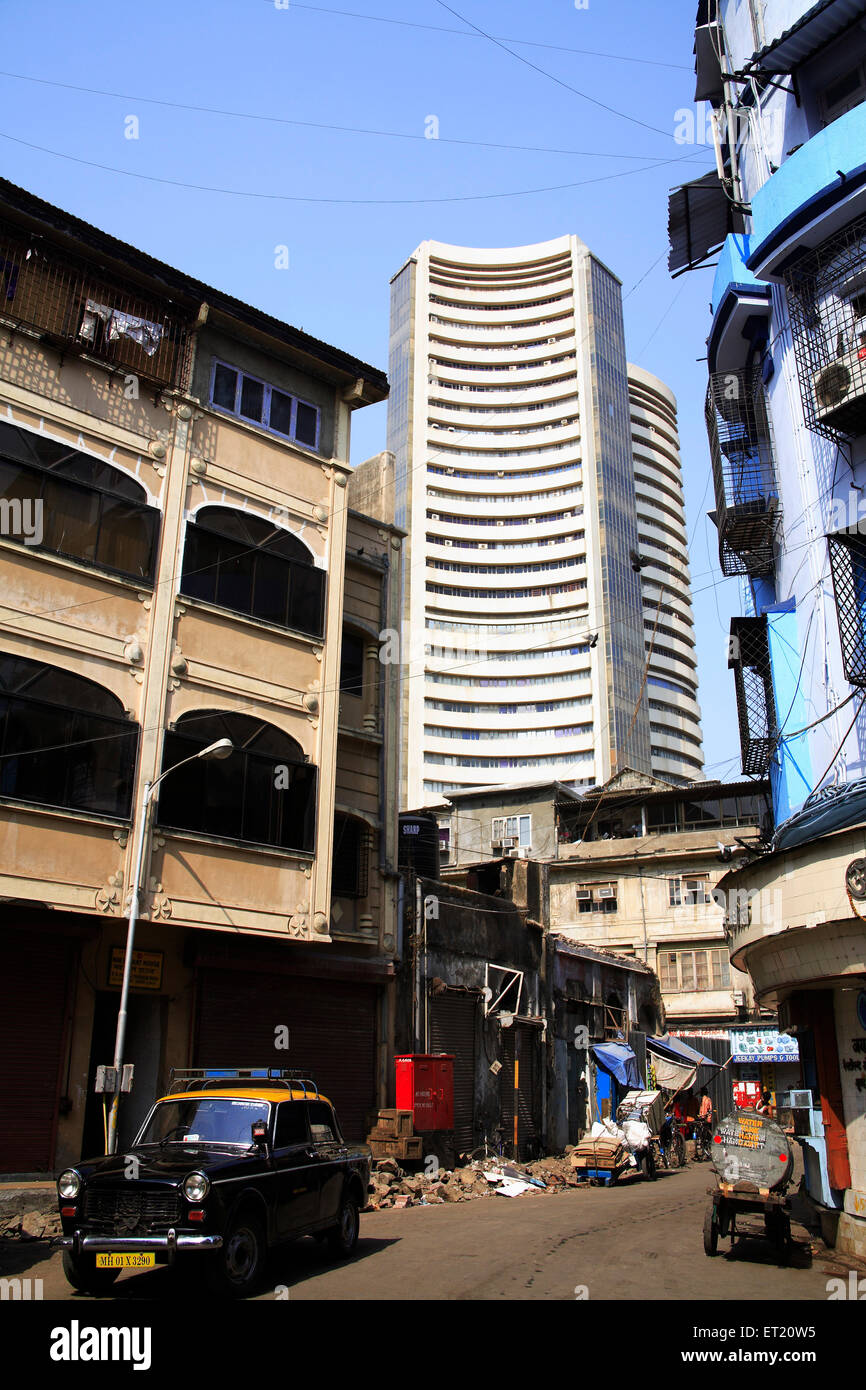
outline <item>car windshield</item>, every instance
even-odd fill
[[[251,1127],[255,1121],[268,1120],[269,1104],[257,1099],[232,1099],[203,1096],[178,1100],[168,1100],[158,1103],[137,1141],[142,1144],[203,1144],[252,1146]]]

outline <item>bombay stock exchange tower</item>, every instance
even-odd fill
[[[548,780],[589,787],[628,767],[676,784],[702,777],[703,762],[693,620],[675,399],[663,381],[626,361],[620,280],[578,238],[572,234],[531,246],[479,250],[425,241],[392,278],[388,444],[396,459],[397,523],[408,531],[404,576],[403,682],[405,738],[402,805],[417,808],[459,788]]]

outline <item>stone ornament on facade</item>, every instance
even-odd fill
[[[150,916],[151,920],[169,920],[172,915],[172,905],[171,901],[164,892],[162,883],[151,876],[149,883],[149,891],[151,895]]]
[[[105,885],[96,890],[94,897],[95,905],[99,911],[106,914],[118,911],[121,905],[121,899],[120,890],[123,885],[123,873],[119,870],[110,875]]]
[[[288,923],[288,932],[291,937],[297,939],[305,939],[309,936],[308,927],[308,920],[306,915],[296,913],[291,916]]]

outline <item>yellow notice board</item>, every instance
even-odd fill
[[[133,989],[157,991],[161,990],[164,953],[160,951],[150,951],[134,950],[132,957],[130,985]],[[125,951],[120,947],[113,947],[111,951],[108,979],[108,986],[118,988],[122,986]]]

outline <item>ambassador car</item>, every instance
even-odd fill
[[[333,1106],[310,1079],[272,1069],[259,1071],[173,1071],[170,1093],[156,1102],[129,1151],[86,1161],[64,1171],[58,1179],[64,1271],[72,1287],[91,1293],[106,1292],[122,1269],[144,1270],[176,1261],[198,1262],[210,1288],[230,1296],[241,1297],[257,1286],[269,1248],[308,1234],[326,1242],[337,1255],[350,1255],[358,1239],[360,1209],[366,1204],[370,1175],[370,1149],[344,1142]]]

